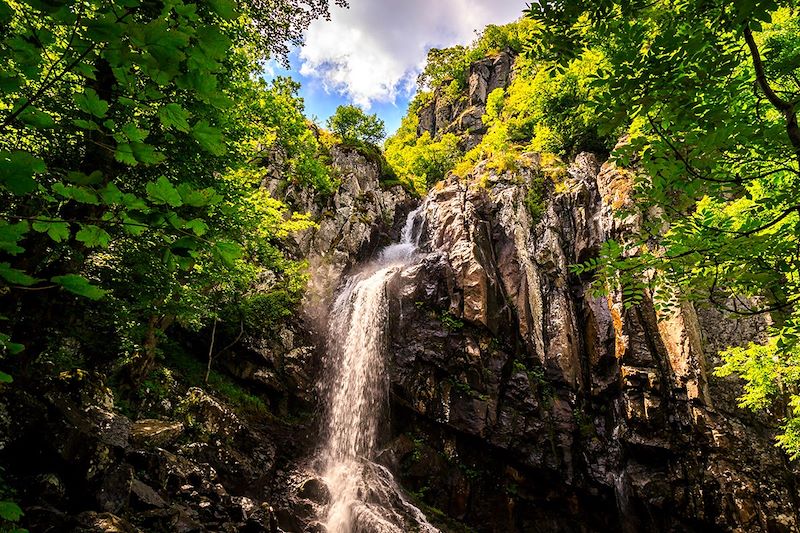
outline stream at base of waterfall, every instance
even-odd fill
[[[400,241],[385,248],[377,259],[364,266],[360,272],[348,278],[335,299],[331,308],[323,386],[328,406],[325,439],[318,456],[322,476],[331,494],[330,502],[321,518],[329,533],[403,533],[410,531],[437,533],[437,529],[428,523],[423,513],[407,500],[387,469],[373,461],[379,428],[387,406],[388,380],[385,370],[385,331],[388,318],[387,286],[392,277],[417,260],[418,231],[414,224],[419,213],[418,209],[409,214]]]

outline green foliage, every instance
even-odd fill
[[[523,52],[534,25],[530,19],[524,19],[503,26],[493,25],[487,26],[474,42],[469,46],[459,45],[444,49],[433,48],[429,50],[425,67],[418,77],[418,85],[422,88],[432,89],[445,85],[452,85],[453,94],[463,91],[467,86],[470,65],[475,61],[506,51],[516,54]]]
[[[418,192],[422,194],[435,183],[443,179],[459,160],[462,154],[458,146],[458,138],[452,134],[446,134],[437,140],[433,140],[428,132],[418,137],[417,132],[418,117],[410,113],[402,121],[398,132],[385,142],[385,155],[395,174],[408,183]]]
[[[526,56],[517,56],[514,65],[515,76],[507,89],[498,88],[488,95],[483,123],[489,128],[479,145],[465,154],[459,149],[460,139],[452,134],[444,134],[433,140],[427,132],[417,136],[419,111],[430,103],[433,93],[422,89],[440,87],[439,98],[454,102],[466,96],[469,67],[473,62],[503,50],[519,53],[536,25],[529,18],[504,26],[489,26],[472,46],[430,50],[427,66],[419,78],[420,89],[397,133],[387,140],[385,146],[387,158],[400,179],[414,183],[418,191],[423,192],[453,170],[455,174],[464,177],[481,161],[487,160],[489,169],[502,173],[518,170],[517,157],[524,151],[545,152],[571,157],[582,151],[607,153],[614,144],[615,135],[600,133],[601,122],[590,102],[597,95],[591,84],[603,61],[602,53],[589,52],[571,62],[563,72],[554,74],[543,62]]]
[[[283,242],[291,233],[312,226],[307,217],[290,214],[288,208],[260,188],[266,176],[275,172],[322,195],[336,188],[323,159],[324,150],[306,118],[296,82],[279,78],[269,85],[257,76],[265,52],[283,50],[312,19],[327,12],[327,1],[234,2],[227,0],[192,3],[180,1],[157,4],[117,0],[79,3],[0,2],[0,240],[0,314],[6,315],[0,340],[2,355],[16,354],[24,343],[32,361],[48,344],[38,324],[41,316],[53,316],[48,334],[75,333],[91,351],[91,336],[98,338],[97,357],[125,360],[140,380],[149,372],[166,331],[173,325],[196,331],[217,320],[255,324],[248,314],[262,312],[252,300],[272,298],[271,306],[287,308],[298,301],[304,280],[303,267],[283,256]]]
[[[460,331],[464,327],[465,323],[461,320],[447,312],[446,312],[441,315],[441,320],[446,329],[452,332]]]
[[[268,408],[264,401],[230,378],[213,370],[209,374],[207,387],[219,394],[233,406],[239,410],[249,413],[263,413],[268,412]],[[171,352],[167,360],[167,364],[171,370],[167,370],[171,377],[179,378],[188,386],[205,387],[206,363],[195,358],[181,350]],[[162,387],[158,380],[152,378],[144,384],[154,388],[154,392],[158,395],[158,389]]]
[[[366,114],[361,108],[351,105],[340,105],[327,122],[329,130],[346,142],[357,143],[365,143],[371,145],[377,145],[384,139],[386,135],[384,122],[375,115]]]
[[[789,408],[778,443],[794,457],[800,456],[800,397],[796,393],[798,343],[800,338],[800,274],[797,254],[800,231],[800,130],[797,126],[796,102],[800,101],[799,75],[800,22],[795,1],[762,2],[553,2],[531,5],[529,15],[539,23],[532,45],[534,58],[555,61],[555,72],[563,72],[570,62],[591,53],[602,53],[601,71],[591,85],[596,92],[592,105],[606,132],[625,127],[627,140],[613,154],[630,187],[619,192],[618,214],[647,213],[640,236],[623,243],[607,243],[599,257],[581,268],[595,270],[599,289],[621,289],[627,305],[641,301],[645,289],[654,295],[659,311],[671,314],[683,300],[709,302],[735,315],[771,314],[775,326],[766,345],[727,350],[719,373],[741,375],[746,385],[741,405],[754,409],[770,409],[774,401]],[[626,171],[635,164],[640,172]]]

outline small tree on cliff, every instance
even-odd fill
[[[384,122],[374,114],[367,114],[361,109],[352,105],[343,105],[338,107],[335,113],[327,121],[328,128],[335,134],[341,137],[344,141],[359,142],[376,145],[382,141],[386,135]]]

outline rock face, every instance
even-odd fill
[[[10,444],[1,452],[14,460],[5,471],[23,489],[16,495],[25,508],[25,526],[31,531],[96,532],[125,532],[162,531],[199,532],[244,531],[272,533],[270,503],[280,501],[270,481],[278,475],[284,454],[295,448],[282,440],[280,423],[267,430],[259,424],[246,424],[233,411],[200,389],[191,389],[178,399],[177,419],[147,419],[134,422],[114,409],[114,398],[101,375],[79,371],[10,390],[1,400],[15,407]],[[292,428],[294,442],[303,441],[302,429]]]
[[[588,281],[570,273],[569,266],[592,257],[607,238],[622,239],[639,224],[636,217],[621,221],[612,218],[612,209],[627,201],[627,172],[582,153],[565,172],[542,169],[535,154],[521,157],[518,171],[500,175],[480,165],[466,181],[450,178],[433,189],[423,205],[425,259],[394,280],[389,344],[394,422],[385,457],[409,488],[421,492],[426,503],[480,531],[796,531],[798,527],[798,476],[772,441],[774,427],[735,408],[738,383],[708,374],[719,348],[760,339],[767,325],[756,320],[733,322],[710,309],[685,305],[672,316],[659,316],[649,298],[641,306],[625,310],[618,296],[594,298]],[[531,191],[547,190],[539,203]]]
[[[309,192],[276,179],[263,184],[299,212],[308,213],[319,225],[298,237],[291,252],[309,260],[311,280],[304,315],[276,325],[270,338],[246,338],[214,360],[214,369],[230,377],[243,390],[260,401],[255,412],[235,410],[222,397],[172,380],[163,390],[135,406],[133,414],[106,386],[106,376],[79,370],[54,376],[45,367],[35,381],[15,380],[14,386],[0,385],[0,500],[6,499],[5,483],[20,489],[12,496],[26,511],[21,525],[32,531],[97,532],[232,532],[325,531],[314,523],[317,507],[326,504],[327,488],[304,472],[303,463],[317,443],[313,412],[317,406],[316,367],[322,347],[313,327],[325,317],[322,302],[336,287],[340,274],[393,239],[395,220],[403,220],[414,202],[402,188],[381,185],[381,163],[354,149],[334,148],[331,155],[341,185],[332,197],[316,201]],[[207,338],[195,346],[190,338],[186,345],[196,348],[195,360],[207,358]],[[135,411],[148,413],[138,420]]]
[[[461,138],[461,147],[466,151],[478,145],[487,129],[483,122],[488,95],[497,88],[507,88],[512,78],[513,55],[508,52],[503,52],[476,62],[471,65],[468,80],[468,90],[462,97],[454,100],[442,87],[436,89],[430,102],[419,110],[418,136],[428,132],[431,137],[435,138],[447,133],[452,133]]]

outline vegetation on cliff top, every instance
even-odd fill
[[[529,151],[572,157],[580,151],[608,152],[616,139],[608,131],[601,133],[600,120],[588,103],[596,92],[590,84],[604,58],[600,52],[573,60],[562,72],[554,73],[548,63],[523,52],[538,24],[528,18],[503,26],[489,26],[471,46],[430,51],[426,67],[419,78],[419,90],[398,130],[385,144],[386,156],[399,178],[413,184],[418,191],[423,192],[454,169],[458,175],[466,175],[478,161],[491,160],[499,162]],[[463,139],[451,132],[432,138],[427,131],[418,136],[419,112],[433,100],[435,94],[449,102],[466,101],[470,66],[473,62],[507,51],[515,57],[513,79],[508,88],[495,90],[488,97],[483,123],[488,128],[479,145],[465,152]]]

